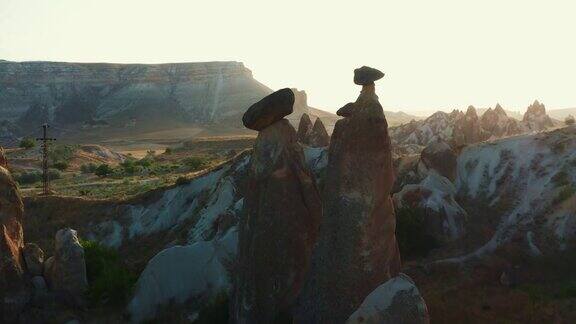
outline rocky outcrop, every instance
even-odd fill
[[[41,276],[43,272],[44,254],[43,250],[37,245],[33,243],[26,243],[23,250],[23,254],[28,272],[33,276]]]
[[[522,132],[522,126],[520,122],[508,116],[499,103],[494,109],[488,108],[480,118],[480,123],[483,130],[486,134],[488,138],[498,138],[518,134]]]
[[[459,118],[455,121],[453,138],[453,142],[455,147],[459,147],[465,145],[482,141],[484,138],[484,136],[476,110],[473,106],[469,106],[464,116]]]
[[[8,170],[0,166],[0,318],[7,320],[13,320],[23,308],[29,296],[24,276],[26,267],[22,251],[24,247],[24,242],[22,225],[23,217],[23,205],[17,185]]]
[[[55,251],[54,256],[48,259],[45,264],[44,271],[44,275],[50,289],[65,294],[73,303],[81,303],[84,293],[88,286],[86,271],[86,266],[84,256],[84,250],[79,241],[76,230],[66,228],[58,231],[55,236]]]
[[[431,173],[418,184],[409,184],[404,186],[401,191],[393,195],[396,208],[409,208],[413,210],[419,209],[424,215],[425,229],[425,234],[433,238],[439,243],[443,243],[453,241],[462,237],[465,233],[465,227],[468,216],[466,212],[457,202],[455,198],[456,194],[456,189],[450,180],[436,173]]]
[[[303,114],[300,121],[297,136],[298,141],[301,143],[311,147],[324,147],[329,145],[330,137],[321,119],[317,118],[313,126],[308,115],[307,114]]]
[[[439,174],[455,182],[456,177],[457,163],[457,155],[449,144],[439,139],[428,145],[421,153],[420,157],[421,167],[426,174],[428,170],[434,170]]]
[[[267,96],[250,106],[243,116],[242,120],[245,127],[251,129],[259,131],[282,119],[293,112],[294,98],[294,94],[290,88],[284,88],[273,93]]]
[[[8,162],[6,157],[4,148],[1,145],[0,147],[0,167],[7,168],[8,166]]]
[[[554,123],[550,117],[546,114],[546,110],[544,104],[542,104],[536,99],[533,104],[528,107],[526,113],[524,114],[523,121],[531,131],[540,131],[550,127],[554,127]]]
[[[298,141],[302,143],[307,144],[313,125],[308,114],[304,113],[303,113],[299,123],[298,126],[297,137]]]
[[[311,147],[324,147],[329,145],[330,138],[322,121],[320,118],[317,118],[314,124],[312,131],[310,135],[310,140],[309,142]]]
[[[400,257],[395,236],[395,216],[390,194],[394,180],[390,139],[388,135],[387,123],[373,85],[364,85],[362,92],[357,100],[354,114],[337,122],[330,142],[325,178],[323,197],[324,211],[318,245],[314,252],[310,274],[296,313],[296,321],[304,323],[343,323],[373,289],[397,274],[400,268]]]
[[[250,161],[247,192],[244,202],[244,215],[239,224],[239,250],[231,315],[235,323],[272,323],[278,315],[289,311],[301,290],[309,265],[312,249],[315,243],[322,210],[320,198],[313,176],[306,166],[302,148],[297,142],[296,132],[287,120],[280,120],[261,130],[258,135]],[[263,107],[263,111],[273,111],[269,108]]]
[[[402,273],[379,286],[367,296],[358,309],[351,315],[345,324],[428,324],[430,320],[426,304],[417,288],[411,278]]]

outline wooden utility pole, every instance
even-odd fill
[[[57,139],[47,137],[47,130],[49,126],[48,124],[43,124],[43,138],[36,138],[37,141],[41,141],[42,151],[43,156],[42,159],[43,181],[43,195],[49,195],[50,191],[49,186],[48,163],[48,145],[49,141],[54,141]]]

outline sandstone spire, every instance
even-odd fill
[[[297,142],[297,133],[286,119],[280,119],[261,128],[254,146],[249,169],[248,188],[244,203],[244,214],[240,221],[239,232],[238,258],[231,309],[232,322],[237,323],[273,323],[278,314],[288,312],[301,290],[309,265],[312,249],[315,244],[322,210],[320,198],[312,175],[306,167],[302,148]],[[274,114],[273,108],[277,105],[274,98],[278,98],[278,94],[273,94],[263,100],[267,105],[258,104],[250,108],[245,114],[252,114],[252,109],[260,109],[259,119],[274,120],[267,113]],[[258,120],[254,120],[253,124],[264,125]]]
[[[392,165],[391,143],[388,134],[387,122],[374,90],[374,81],[382,77],[383,73],[371,68],[364,67],[355,71],[355,83],[363,84],[363,90],[354,105],[354,113],[336,123],[329,148],[328,164],[326,171],[324,190],[322,194],[324,211],[318,245],[313,255],[311,271],[296,312],[296,321],[304,323],[343,323],[354,311],[371,291],[398,273],[400,268],[400,257],[395,235],[395,216],[390,194],[394,180]],[[370,71],[372,78],[362,75],[363,71]]]

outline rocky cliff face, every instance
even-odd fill
[[[9,321],[13,320],[20,312],[29,298],[24,275],[26,271],[26,267],[22,252],[24,245],[24,241],[22,224],[23,218],[23,205],[17,185],[13,180],[8,170],[0,166],[0,318]]]
[[[254,79],[250,70],[238,62],[179,63],[171,64],[107,64],[40,62],[16,62],[0,61],[0,112],[4,119],[11,120],[23,126],[48,121],[63,124],[74,124],[89,123],[95,120],[104,120],[123,125],[128,120],[134,118],[139,120],[147,116],[154,116],[164,120],[168,118],[179,119],[202,123],[211,122],[242,114],[249,105],[268,94],[271,90]]]

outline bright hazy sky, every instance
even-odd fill
[[[424,1],[322,1],[314,0],[266,1],[234,0],[186,1],[102,0],[92,1],[70,0],[0,0],[0,59],[20,61],[40,60],[83,62],[155,63],[235,60],[244,62],[258,80],[272,88],[293,87],[306,90],[311,105],[333,111],[357,97],[360,88],[352,83],[353,68],[366,64],[380,69],[387,75],[376,85],[383,107],[415,114],[440,109],[464,108],[471,104],[480,107],[494,106],[498,101],[507,109],[523,111],[536,98],[551,108],[576,107],[576,1],[485,0],[481,1],[446,0]]]

